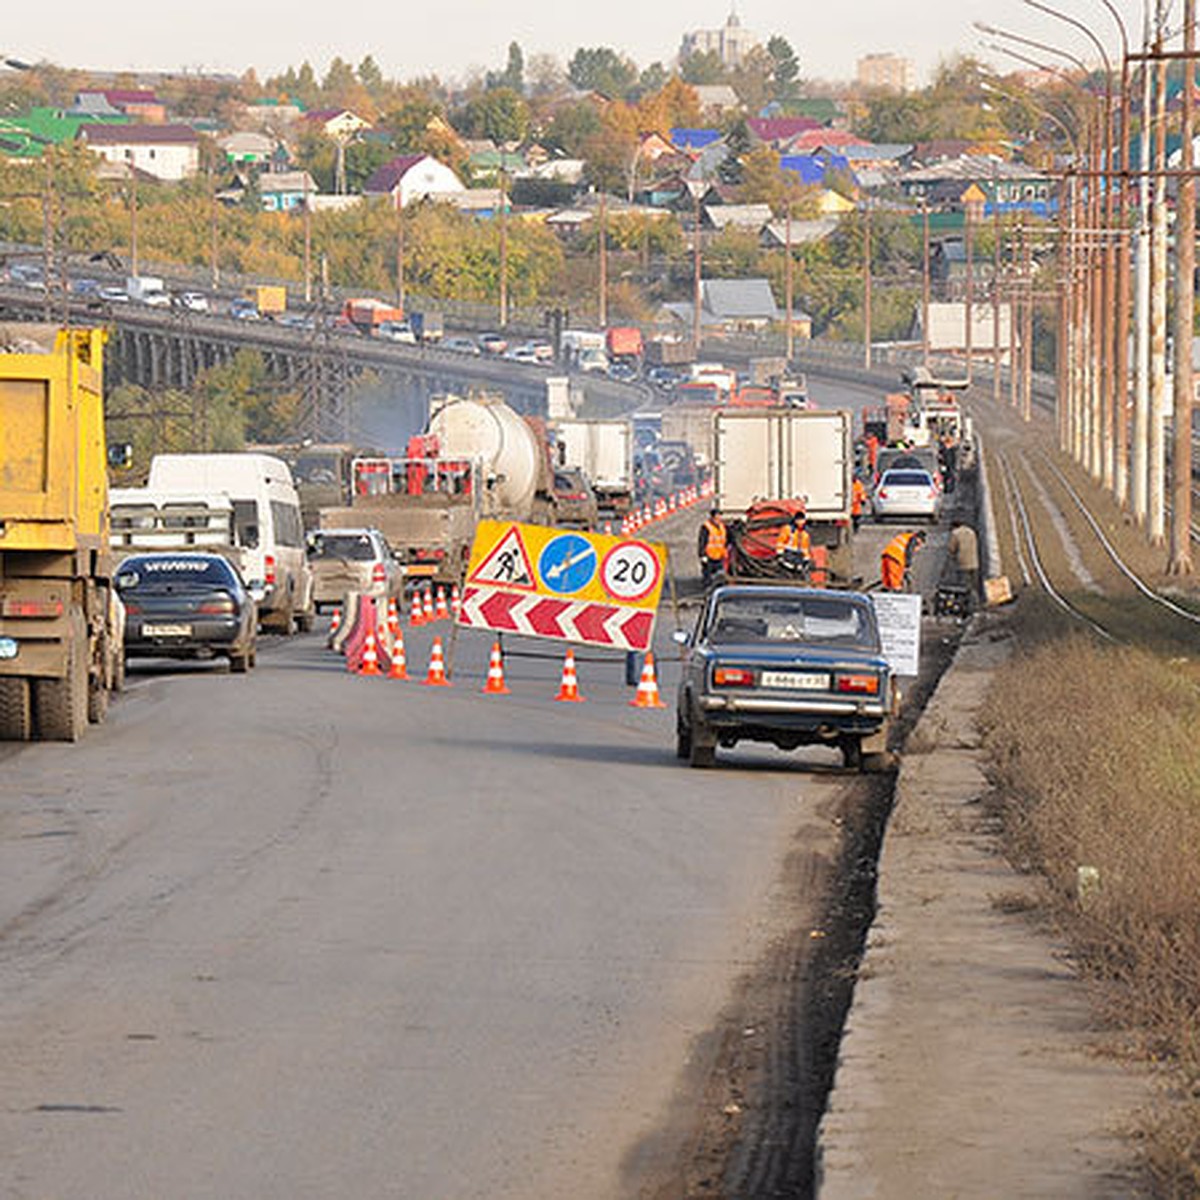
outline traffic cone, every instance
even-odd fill
[[[375,634],[369,630],[366,635],[365,646],[357,673],[363,676],[377,676],[381,674],[378,663],[378,658]]]
[[[461,617],[462,603],[460,590],[457,584],[453,584],[451,590],[450,608],[452,617],[456,621]]]
[[[332,614],[329,632],[330,636],[336,634],[340,628],[342,621],[342,613],[340,607],[335,607]]]
[[[560,702],[583,702],[584,699],[579,692],[573,650],[567,649],[559,691],[555,700]]]
[[[424,685],[429,686],[450,686],[445,670],[441,637],[435,637],[433,643],[427,676]]]
[[[655,675],[653,653],[647,652],[635,698],[629,702],[631,706],[641,708],[666,708],[665,704],[661,699]]]
[[[613,528],[611,520],[605,520],[603,531],[606,536],[612,536],[613,532]]]
[[[424,624],[424,618],[420,594],[416,591],[413,591],[410,618],[410,626],[417,627]]]
[[[393,597],[388,599],[387,616],[387,626],[389,633],[393,640],[399,635],[399,620],[396,599]]]
[[[448,620],[450,616],[448,608],[446,595],[444,587],[439,586],[437,590],[436,611],[435,620]]]
[[[390,667],[387,678],[404,680],[408,678],[406,666],[406,655],[402,631],[397,627],[393,637],[393,641]]]
[[[493,643],[486,683],[482,690],[484,694],[510,694],[510,690],[506,685],[504,677],[501,647],[499,641]]]
[[[432,623],[435,619],[435,615],[432,590],[430,587],[426,587],[423,598],[423,622],[427,624]]]

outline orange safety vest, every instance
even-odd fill
[[[852,485],[851,510],[851,514],[855,516],[860,515],[864,504],[867,498],[867,492],[864,484],[860,479],[855,478]]]
[[[801,552],[806,556],[810,556],[811,544],[811,539],[805,527],[799,526],[794,528],[788,524],[781,529],[776,541],[776,550],[781,553],[787,550],[796,550]]]
[[[886,590],[899,590],[903,585],[904,574],[908,566],[908,552],[909,544],[915,535],[914,531],[899,534],[888,543],[882,553],[881,566],[881,583]]]
[[[707,533],[707,538],[705,548],[705,555],[708,559],[716,561],[724,559],[726,555],[727,539],[727,530],[723,522],[710,519],[704,522],[704,527]]]

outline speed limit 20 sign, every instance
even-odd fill
[[[613,547],[604,558],[601,569],[601,577],[604,588],[614,599],[629,602],[638,601],[656,592],[660,584],[662,571],[659,557],[648,544],[638,541],[625,541]]]

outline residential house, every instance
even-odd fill
[[[702,210],[702,224],[722,232],[727,229],[734,229],[757,234],[772,220],[771,205],[764,203],[752,203],[750,204],[725,204],[706,207]]]
[[[252,131],[236,131],[217,139],[217,147],[223,153],[228,164],[235,167],[264,167],[269,164],[277,144],[275,139],[264,133]]]
[[[719,116],[727,112],[736,112],[742,110],[742,103],[733,88],[726,84],[711,84],[707,85],[692,85],[697,97],[701,113]]]
[[[787,220],[773,220],[763,228],[761,242],[765,249],[785,248],[789,242],[794,247],[821,242],[835,232],[841,221],[840,215],[823,215],[817,218],[805,219],[792,219],[789,230]]]
[[[369,122],[347,109],[332,108],[328,109],[312,110],[304,113],[301,118],[302,125],[309,128],[317,128],[326,136],[336,140],[347,139],[358,133],[370,128]]]
[[[711,128],[688,129],[684,128],[671,128],[669,135],[672,146],[678,151],[688,153],[702,150],[720,141],[722,136],[719,130]]]
[[[806,185],[826,187],[833,173],[841,173],[853,179],[853,174],[847,159],[839,155],[827,152],[813,154],[783,155],[780,160],[780,170],[792,172],[799,176],[800,182]]]
[[[95,123],[80,125],[77,139],[108,162],[123,165],[163,181],[179,181],[196,173],[199,167],[199,136],[190,126],[175,124],[151,125],[120,125]]]
[[[401,208],[418,200],[464,192],[466,187],[452,169],[431,156],[422,154],[410,154],[396,157],[375,170],[364,186],[364,194],[369,197],[387,196]]]
[[[817,131],[827,135],[832,132],[822,128],[818,122],[807,117],[754,117],[747,119],[746,123],[753,139],[759,144],[763,144],[778,151],[791,146],[794,140],[801,135]]]
[[[317,207],[312,203],[320,189],[308,171],[288,171],[284,172],[267,172],[258,177],[258,188],[264,210],[275,212],[286,212],[303,209],[307,202],[311,208]]]
[[[1019,212],[1045,217],[1057,211],[1057,187],[1054,179],[1026,165],[972,156],[964,156],[957,159],[905,173],[898,178],[899,186],[908,198],[933,208],[949,207],[964,210],[973,203],[981,217],[996,213]]]
[[[0,154],[10,158],[40,158],[46,147],[63,144],[75,140],[81,126],[92,122],[93,118],[63,110],[39,105],[16,117],[0,117]],[[99,123],[119,125],[128,125],[128,118],[119,113],[115,113]]]
[[[782,319],[768,280],[764,278],[716,280],[702,280],[700,323],[704,329],[728,332],[743,332],[760,330]],[[689,301],[665,303],[662,310],[668,319],[684,329],[692,328],[694,317],[694,305]]]
[[[123,115],[138,124],[164,124],[167,118],[166,107],[157,97],[153,91],[148,89],[90,89],[77,92],[75,99],[75,110],[81,114],[95,114],[101,116]]]
[[[257,99],[244,107],[244,123],[250,127],[266,131],[282,131],[299,122],[304,113],[303,105],[288,96]]]

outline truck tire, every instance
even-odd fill
[[[91,676],[88,683],[88,719],[90,724],[99,724],[103,722],[107,715],[109,704],[109,690],[102,677]]]
[[[31,739],[33,731],[31,692],[28,678],[16,676],[0,676],[0,741],[27,741]]]
[[[230,654],[229,665],[231,673],[236,673],[243,674],[247,672],[250,666],[250,655],[248,651],[243,651]]]
[[[89,687],[87,653],[87,629],[81,613],[76,612],[71,620],[71,635],[68,642],[66,672],[62,678],[38,678],[33,681],[33,696],[38,735],[42,740],[75,742],[81,738],[87,727],[89,706]]]

